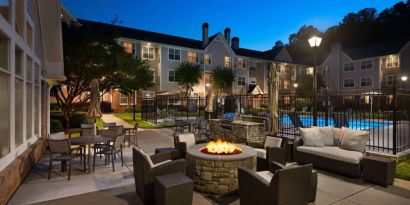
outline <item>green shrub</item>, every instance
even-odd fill
[[[129,105],[131,106],[127,108],[124,110],[124,112],[131,113],[133,112],[133,105]],[[136,105],[136,112],[141,112],[141,105]]]
[[[50,103],[50,110],[53,111],[60,111],[61,110],[57,103]]]
[[[62,132],[64,130],[62,125],[61,122],[61,121],[53,119],[51,119],[50,122],[50,131],[51,133]]]
[[[74,114],[73,115],[70,120],[70,123],[69,128],[79,128],[82,123],[88,123],[89,120],[88,119],[86,116],[86,112],[78,112]],[[64,120],[63,113],[60,111],[53,111],[51,112],[50,113],[50,120],[56,120],[60,122],[62,126],[64,124]]]

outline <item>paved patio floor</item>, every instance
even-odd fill
[[[41,161],[33,170],[23,183],[10,201],[9,205],[38,203],[39,204],[74,204],[79,205],[84,204],[143,204],[135,192],[133,174],[132,159],[131,148],[125,148],[125,166],[121,167],[119,160],[115,163],[116,168],[116,172],[112,172],[111,166],[104,166],[104,160],[97,160],[98,165],[94,173],[87,174],[82,171],[80,162],[75,162],[71,180],[67,181],[66,174],[59,171],[59,166],[57,163],[54,168],[56,170],[52,175],[52,179],[47,181],[47,169],[48,167],[46,155]],[[395,184],[386,188],[370,184],[357,179],[352,179],[321,171],[319,172],[317,198],[315,204],[360,205],[368,204],[375,205],[406,205],[410,204],[410,182],[398,179],[395,180]],[[138,137],[138,144],[149,153],[153,153],[156,147],[163,147],[172,146],[173,142],[173,129],[141,130]],[[218,204],[239,204],[238,196],[221,197],[209,196],[194,191],[194,197],[193,204],[203,205]]]

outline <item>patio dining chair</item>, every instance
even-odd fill
[[[48,139],[55,140],[61,140],[66,139],[65,134],[65,132],[59,132],[57,133],[52,133],[48,134]],[[73,150],[79,150],[81,157],[80,159],[82,162],[83,158],[83,152],[84,146],[78,145],[70,145],[70,148]],[[68,139],[72,138],[71,137],[71,132],[68,136]],[[85,151],[84,152],[85,154]]]
[[[80,156],[79,151],[78,149],[71,149],[71,147],[69,139],[47,139],[47,143],[49,150],[50,157],[49,161],[48,178],[49,179],[51,178],[51,174],[53,161],[60,161],[61,163],[69,161],[68,170],[68,180],[70,180],[72,161],[73,158]]]
[[[104,127],[108,128],[114,126],[116,126],[116,123],[114,122],[110,122],[108,123],[104,123],[103,126]]]
[[[94,151],[93,160],[93,173],[95,169],[95,162],[96,156],[97,154],[104,155],[105,155],[105,165],[107,165],[107,161],[109,165],[109,163],[110,157],[111,159],[111,160],[113,172],[115,172],[114,159],[115,161],[115,155],[119,155],[119,156],[121,160],[122,166],[124,166],[123,155],[123,151],[122,146],[124,142],[125,136],[126,135],[122,135],[115,137],[113,145],[108,145],[104,147],[100,147],[102,148],[98,151]]]

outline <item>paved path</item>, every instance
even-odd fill
[[[124,126],[124,128],[132,128],[133,126],[129,123],[115,116],[113,115],[115,114],[103,114],[102,119],[105,122],[114,122],[119,126]]]

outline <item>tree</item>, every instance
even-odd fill
[[[273,46],[274,50],[276,48],[281,48],[285,46],[283,42],[281,40],[277,40],[279,41],[276,41],[274,47]]]
[[[123,69],[119,72],[120,74],[120,79],[118,87],[119,87],[122,93],[128,95],[133,94],[133,120],[136,121],[136,101],[135,103],[137,92],[143,89],[146,89],[154,85],[153,80],[153,76],[152,71],[150,68],[150,63],[146,60],[142,60],[135,58],[130,54],[121,56],[123,59],[121,62],[125,65],[120,65]]]
[[[176,81],[180,87],[184,90],[185,90],[185,95],[188,97],[194,86],[198,85],[201,78],[201,74],[200,65],[191,63],[189,62],[182,62],[176,69],[175,71]]]
[[[234,79],[235,79],[235,75],[232,69],[220,66],[217,66],[217,67],[213,69],[212,74],[213,82],[213,86],[216,90],[218,94],[217,95],[230,93],[232,88]]]
[[[110,30],[103,30],[97,26],[90,25],[77,27],[65,24],[63,24],[63,40],[65,75],[67,80],[60,81],[52,89],[52,93],[63,113],[63,126],[65,129],[69,128],[70,119],[74,113],[82,110],[86,110],[88,106],[91,79],[98,79],[100,90],[103,94],[112,88],[118,86],[117,82],[121,81],[120,71],[133,64],[128,63],[130,57],[115,40],[116,36]]]
[[[298,79],[298,84],[299,84],[296,90],[296,92],[298,95],[305,96],[313,95],[313,75],[305,75],[307,74],[300,76]],[[317,90],[321,90],[320,89],[325,87],[325,84],[323,80],[323,76],[319,74],[317,76]]]

